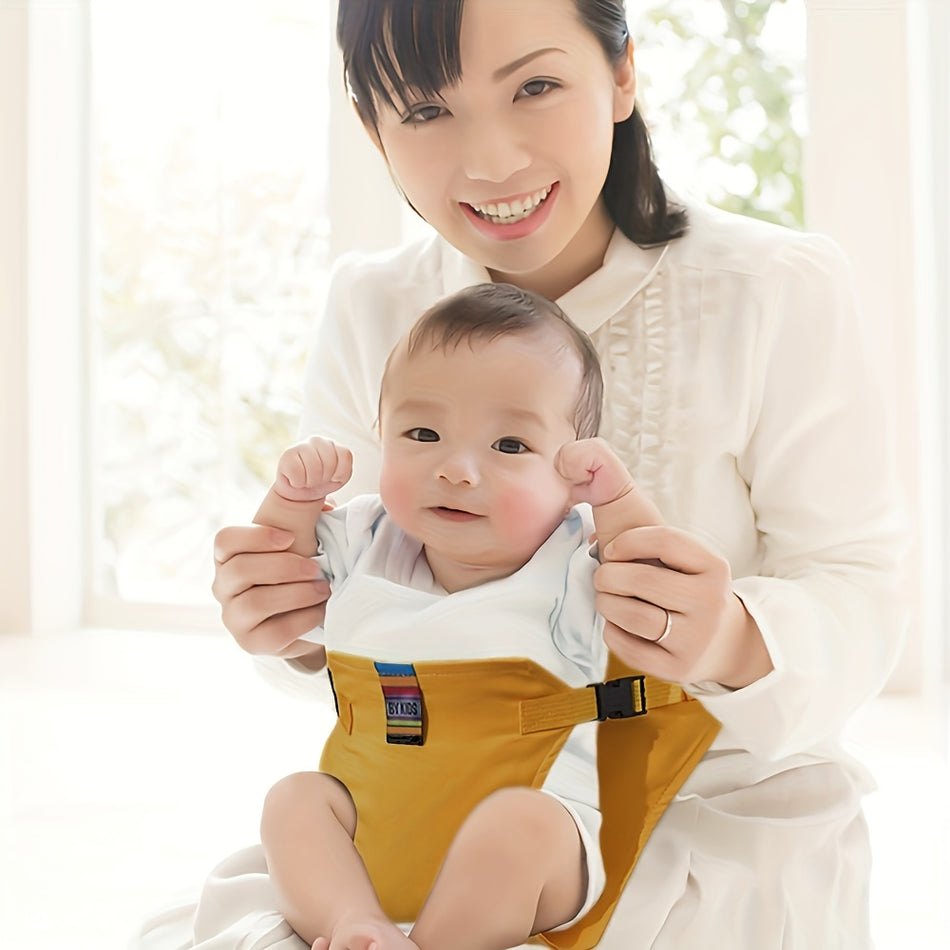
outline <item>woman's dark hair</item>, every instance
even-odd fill
[[[603,381],[599,358],[590,338],[572,322],[558,305],[542,295],[499,281],[474,285],[443,298],[421,315],[408,334],[407,351],[410,355],[421,347],[449,349],[476,341],[487,342],[505,335],[546,331],[557,333],[580,360],[582,373],[573,420],[577,438],[591,438],[598,434],[603,402]],[[388,360],[383,379],[390,368]]]
[[[408,88],[430,97],[461,79],[459,40],[464,0],[339,0],[337,39],[343,54],[344,77],[363,122],[376,128],[380,103],[405,109],[409,104],[403,96]],[[627,120],[615,124],[610,165],[602,191],[608,212],[617,227],[631,240],[642,246],[663,244],[682,235],[687,227],[686,209],[669,201],[654,161],[648,131],[637,106]],[[625,56],[630,41],[624,0],[573,0],[580,20],[598,40],[610,64]]]

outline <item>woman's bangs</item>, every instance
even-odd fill
[[[444,88],[457,82],[461,76],[459,37],[463,0],[393,0],[370,4],[362,33],[363,43],[353,45],[346,66],[346,75],[361,111],[375,123],[378,104],[384,104],[402,111],[420,98],[435,98]]]

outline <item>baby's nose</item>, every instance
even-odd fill
[[[467,453],[452,453],[443,459],[437,471],[438,478],[443,479],[453,484],[464,484],[473,485],[477,484],[479,478],[477,465],[473,457]]]

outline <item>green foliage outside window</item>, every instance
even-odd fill
[[[804,4],[797,0],[630,0],[632,31],[638,47],[641,91],[661,167],[681,157],[688,183],[705,198],[725,209],[795,227],[803,225],[802,140],[805,133],[803,55]],[[675,69],[663,69],[667,62],[675,63]],[[666,175],[675,185],[677,174]]]

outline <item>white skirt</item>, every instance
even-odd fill
[[[867,830],[853,782],[839,763],[818,762],[785,771],[748,787],[724,790],[719,794],[685,795],[672,802],[648,843],[599,946],[605,950],[689,950],[706,946],[726,946],[735,950],[871,950],[869,920],[870,851]],[[129,950],[310,950],[279,914],[277,897],[266,871],[262,849],[257,844],[228,857],[215,868],[198,894],[173,903],[145,923]]]

